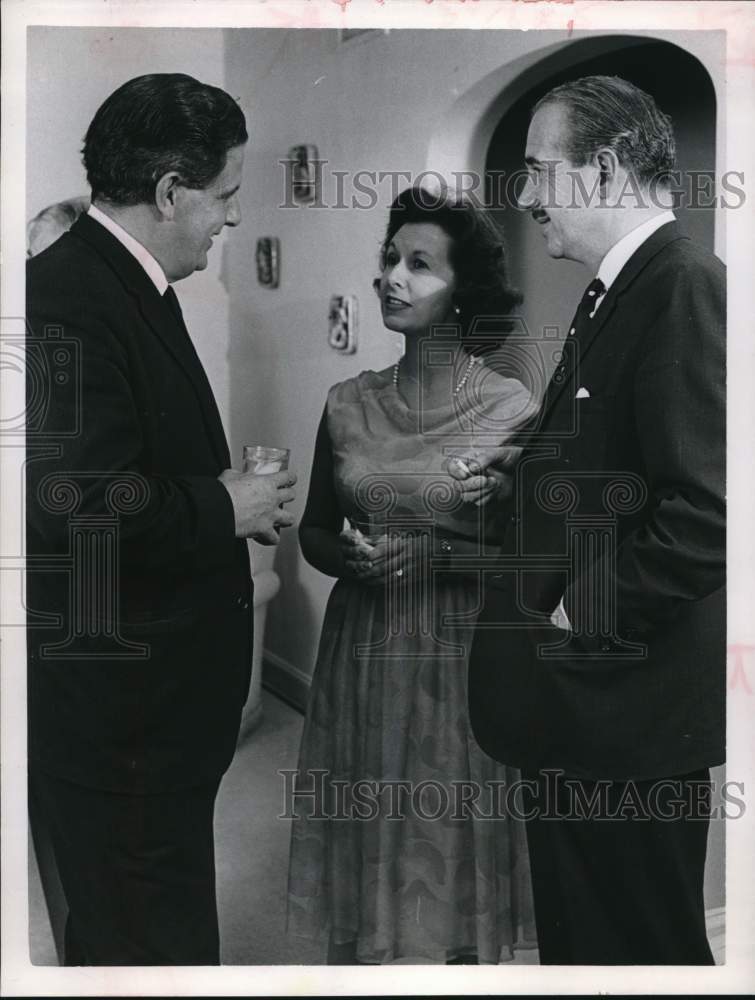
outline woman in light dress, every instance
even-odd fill
[[[501,811],[501,790],[517,780],[519,772],[489,760],[475,744],[468,723],[466,687],[467,662],[481,588],[474,562],[497,537],[507,477],[484,463],[485,446],[504,444],[534,413],[534,401],[522,383],[505,374],[505,351],[482,352],[480,328],[485,322],[501,333],[505,316],[518,300],[507,284],[502,237],[488,215],[472,205],[413,188],[402,193],[392,205],[376,283],[385,327],[405,335],[405,354],[396,364],[381,372],[368,371],[331,387],[317,437],[308,499],[300,530],[301,547],[309,563],[336,580],[326,611],[299,758],[289,869],[288,932],[326,942],[329,963],[385,963],[400,959],[445,963],[495,963],[512,959],[516,946],[533,947],[535,934],[524,825]]]

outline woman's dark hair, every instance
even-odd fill
[[[224,169],[228,151],[244,143],[248,138],[243,113],[237,103],[223,90],[202,83],[185,74],[149,74],[130,80],[109,96],[97,111],[86,133],[83,150],[83,160],[94,199],[100,198],[118,205],[133,205],[153,201],[157,181],[166,173],[176,171],[185,187],[200,189],[211,183]]]
[[[511,330],[512,322],[506,318],[512,309],[522,301],[520,294],[509,284],[503,235],[500,228],[486,210],[477,206],[467,198],[457,197],[448,192],[434,194],[423,188],[415,186],[402,191],[391,205],[388,223],[380,254],[380,267],[384,268],[387,249],[400,228],[406,224],[431,223],[439,226],[451,239],[450,261],[455,273],[454,305],[459,309],[458,319],[464,337],[480,332],[486,339],[501,341],[503,335]]]
[[[599,148],[608,147],[614,151],[620,164],[643,184],[665,178],[675,168],[675,143],[671,119],[658,108],[654,98],[630,82],[619,77],[590,76],[565,83],[546,93],[533,108],[532,114],[545,105],[558,103],[566,109],[568,117],[565,151],[576,166],[583,166]]]

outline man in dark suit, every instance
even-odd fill
[[[214,235],[241,222],[238,197],[247,135],[243,112],[227,93],[177,73],[131,79],[111,95],[98,110],[87,132],[83,153],[93,204],[63,237],[28,263],[27,555],[29,764],[31,818],[49,833],[70,912],[66,932],[66,963],[108,965],[217,964],[219,960],[212,814],[218,785],[233,755],[250,673],[252,646],[252,587],[246,538],[273,545],[293,517],[280,506],[293,499],[294,474],[246,475],[234,471],[212,391],[183,321],[172,284],[205,267]]]
[[[703,880],[710,801],[709,768],[724,760],[725,624],[725,293],[723,264],[683,235],[668,207],[664,177],[675,166],[672,126],[648,95],[619,78],[590,77],[554,89],[535,106],[527,138],[528,177],[519,202],[541,227],[550,256],[582,262],[593,277],[571,325],[543,400],[538,426],[528,435],[517,467],[511,515],[496,570],[486,574],[486,600],[472,652],[469,696],[473,732],[484,750],[499,761],[522,767],[541,962],[553,964],[705,964],[713,962],[705,931]]]

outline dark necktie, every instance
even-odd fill
[[[209,431],[222,468],[227,468],[230,464],[227,441],[214,395],[203,366],[199,358],[184,321],[182,311],[176,294],[170,284],[163,296],[185,337],[185,346],[188,350],[188,356],[181,350],[182,363],[189,373],[199,393],[199,397]]]
[[[605,286],[601,279],[596,277],[588,285],[583,295],[568,331],[568,338],[578,339],[580,334],[590,325],[597,300],[606,290]],[[568,373],[570,356],[573,365],[576,353],[572,347],[571,352],[562,352],[561,360],[554,370],[549,388],[554,388],[563,383]]]
[[[185,329],[185,326],[181,308],[176,294],[171,285],[169,285],[163,296],[170,308],[182,329]]]
[[[606,291],[605,285],[601,279],[596,277],[590,283],[585,291],[579,304],[573,320],[568,332],[568,336],[574,336],[579,334],[585,327],[592,317],[597,299]]]

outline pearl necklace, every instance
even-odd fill
[[[468,380],[475,365],[483,359],[471,355],[465,371],[453,391],[453,397],[456,397]],[[398,390],[400,361],[393,365],[393,374],[392,378],[394,388]]]

